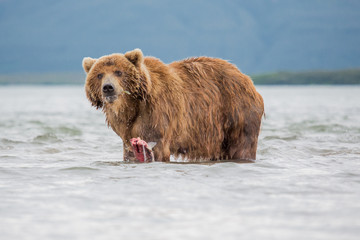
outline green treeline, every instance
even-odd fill
[[[330,85],[353,84],[360,84],[360,69],[348,69],[350,70],[327,71],[296,72],[283,72],[264,74],[257,75],[253,75],[252,78],[255,84],[274,85],[302,85],[315,84],[319,85],[323,84]]]
[[[282,72],[254,75],[250,75],[256,85],[306,85],[313,84],[319,85],[324,84],[328,85],[355,84],[360,84],[360,69],[348,69],[350,70],[327,71],[296,72]],[[29,74],[16,74],[0,75],[0,85],[19,84],[46,84],[50,85],[59,84],[69,84],[73,85],[80,84],[84,84],[86,77],[84,73],[48,73],[36,74],[33,73]]]
[[[33,85],[55,85],[64,84],[69,85],[84,84],[86,78],[85,74],[80,72],[81,73],[32,73],[6,74],[0,75],[0,85],[18,84]]]

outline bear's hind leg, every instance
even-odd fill
[[[229,148],[229,152],[228,156],[230,156],[230,159],[235,160],[255,160],[256,158],[257,141],[252,141],[250,142],[244,142],[241,144],[231,145]]]
[[[257,144],[258,140],[259,130],[260,127],[254,127],[253,125],[254,128],[245,127],[240,133],[238,137],[229,141],[229,144],[227,148],[227,152],[226,154],[229,158],[234,160],[245,159],[250,160],[248,159],[255,160],[256,158]]]

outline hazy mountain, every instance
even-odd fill
[[[53,0],[40,1],[14,0],[0,0],[0,73],[81,71],[81,61],[84,56],[96,57],[115,52],[123,52],[136,48],[141,48],[145,55],[152,55],[169,62],[191,56],[205,55],[224,58],[230,60],[246,73],[257,73],[282,70],[337,69],[356,67],[360,67],[360,1],[354,0],[243,0],[239,1],[221,0],[192,0],[172,1],[160,0],[148,1],[142,0],[128,1],[110,0],[65,1]]]

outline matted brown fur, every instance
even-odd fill
[[[251,79],[240,71],[232,64],[224,60],[206,57],[191,58],[184,60],[166,64],[153,57],[143,57],[141,50],[136,49],[125,54],[114,54],[102,57],[98,59],[84,58],[83,66],[87,76],[85,87],[87,96],[93,106],[102,109],[106,116],[107,122],[122,139],[124,144],[124,160],[130,159],[134,156],[130,150],[130,139],[138,137],[148,142],[156,142],[154,153],[156,161],[169,161],[171,154],[187,158],[192,161],[201,160],[230,159],[255,159],[259,132],[264,109],[263,99],[256,90]],[[105,82],[110,82],[114,85],[118,98],[112,103],[106,101],[102,93],[102,87]]]

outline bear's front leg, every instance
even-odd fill
[[[169,143],[164,143],[163,141],[159,141],[161,142],[158,142],[154,148],[153,147],[154,154],[156,161],[168,162],[170,161],[170,157],[171,153],[170,152]]]
[[[129,147],[124,144],[123,145],[123,160],[126,162],[132,162],[137,161],[137,158],[136,158],[134,153],[131,147]]]

